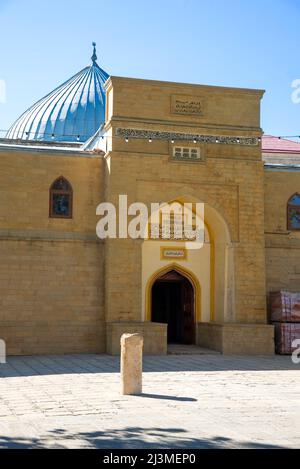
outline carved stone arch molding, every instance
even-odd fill
[[[224,216],[215,208],[207,202],[205,210],[205,225],[208,230],[210,243],[210,287],[211,291],[210,298],[210,321],[217,321],[222,322],[233,321],[235,317],[235,291],[234,268],[235,249],[231,234],[230,225]],[[195,202],[199,201],[194,191],[187,191],[184,196],[178,194],[183,194],[183,190],[175,192],[175,188],[164,193],[166,199],[157,201],[162,202],[183,201]],[[158,193],[158,197],[162,194]]]
[[[138,200],[144,201],[150,209],[151,203],[156,202],[166,202],[174,200],[180,200],[188,202],[203,202],[216,211],[223,219],[229,231],[229,237],[232,242],[239,242],[239,201],[238,186],[234,185],[202,184],[183,184],[165,181],[163,182],[155,181],[155,193],[153,190],[153,181],[141,180],[137,180],[137,194]],[[151,200],[145,200],[144,193],[151,194]],[[145,191],[148,187],[150,189]]]

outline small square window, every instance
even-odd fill
[[[200,152],[200,148],[182,147],[177,147],[177,146],[173,148],[173,158],[179,160],[177,159],[188,160],[200,160],[201,158]]]

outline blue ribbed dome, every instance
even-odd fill
[[[43,141],[49,141],[72,142],[77,141],[84,142],[94,134],[105,121],[105,92],[103,86],[109,76],[105,71],[100,68],[96,62],[97,58],[95,48],[94,42],[94,52],[92,58],[92,64],[86,67],[28,109],[19,118],[11,127],[7,133],[5,138],[14,139],[21,139]]]

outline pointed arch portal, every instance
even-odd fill
[[[176,270],[172,269],[157,278],[152,285],[151,294],[151,320],[154,322],[164,323],[168,324],[168,343],[195,344],[195,294],[193,285],[187,277]]]

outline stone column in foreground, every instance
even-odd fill
[[[6,345],[4,340],[0,339],[0,364],[5,364],[6,362]]]
[[[136,333],[134,334],[123,334],[121,337],[121,393],[124,395],[142,394],[142,366],[143,344],[143,335]]]

